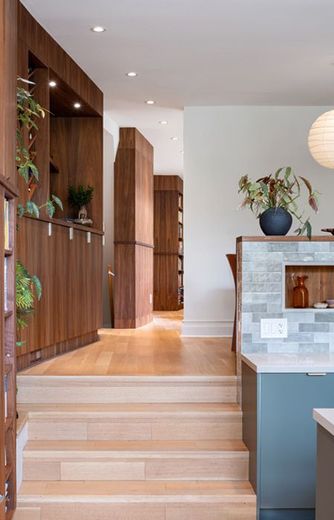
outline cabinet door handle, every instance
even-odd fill
[[[325,376],[328,374],[325,372],[311,372],[307,373],[307,376]]]

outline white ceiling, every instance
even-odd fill
[[[22,0],[26,7],[95,81],[105,93],[105,108],[121,126],[137,126],[155,147],[155,171],[179,174],[182,170],[183,127],[182,107],[193,105],[251,104],[258,105],[334,105],[334,0]],[[88,30],[95,25],[104,25],[107,29],[106,33],[96,34]],[[126,72],[135,70],[140,75],[132,80],[126,77]],[[144,105],[147,99],[157,100],[156,106]],[[163,119],[170,121],[164,128],[157,122]],[[173,135],[178,136],[178,141],[170,141]]]

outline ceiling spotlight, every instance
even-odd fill
[[[80,109],[81,107],[81,103],[77,102],[75,102],[73,106],[75,107],[73,108]]]
[[[50,81],[49,82],[49,86],[52,87],[56,87],[57,84],[56,81],[52,80]]]
[[[162,125],[167,125],[168,123],[168,121],[164,120],[159,121],[159,124]]]
[[[101,33],[106,31],[106,29],[104,27],[100,26],[95,26],[91,28],[91,31],[97,33]]]
[[[170,139],[173,141],[177,141],[178,139],[178,137],[176,136],[172,136]]]
[[[132,71],[133,72],[128,72],[126,75],[129,77],[137,77],[138,75],[136,72]]]
[[[148,105],[154,105],[155,103],[155,101],[153,100],[147,100],[146,103]]]

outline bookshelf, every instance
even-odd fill
[[[0,454],[1,465],[0,492],[4,498],[1,504],[1,513],[0,518],[11,519],[15,510],[16,498],[16,344],[15,333],[16,329],[15,320],[15,258],[14,249],[16,226],[15,222],[16,216],[16,194],[14,188],[0,178],[1,223],[1,248],[3,260],[3,267],[1,275],[1,296],[3,304],[1,308],[2,337],[1,346],[1,367],[2,373],[0,393],[1,397],[1,423],[0,442],[4,448]]]
[[[179,310],[183,308],[184,290],[184,284],[183,280],[184,274],[184,239],[183,206],[183,181],[180,177],[171,175],[154,175],[154,182],[154,296],[154,310]]]

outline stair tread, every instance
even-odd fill
[[[88,452],[93,451],[124,452],[176,452],[180,451],[195,452],[201,451],[228,452],[234,451],[243,452],[248,451],[242,440],[174,440],[159,440],[113,441],[86,440],[82,441],[78,440],[39,440],[35,441],[31,440],[26,444],[25,453],[30,452],[42,452],[49,451],[54,452],[63,451]]]
[[[213,418],[220,418],[232,417],[241,419],[242,413],[239,405],[232,403],[183,403],[179,404],[175,403],[137,404],[115,404],[105,405],[95,404],[79,405],[24,405],[19,407],[19,415],[28,414],[30,419],[35,420],[79,420],[85,419],[90,420],[98,419],[104,422],[110,419],[121,419],[123,420],[159,418],[157,419],[171,418],[194,419],[200,418],[202,420]]]
[[[229,496],[247,496],[255,499],[255,494],[249,482],[245,481],[193,481],[188,481],[24,481],[19,491],[19,501],[28,496],[47,497],[60,496],[64,497],[87,496],[123,496],[125,495],[142,496],[146,495],[151,496],[163,495],[161,496],[196,495]]]

